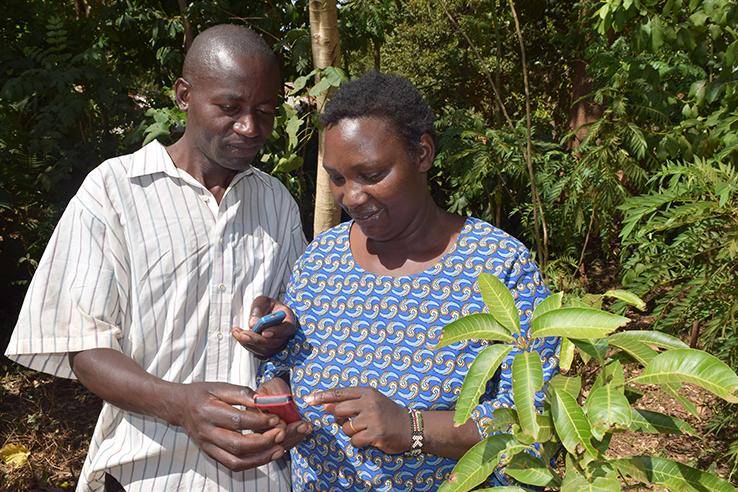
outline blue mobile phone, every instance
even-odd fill
[[[252,328],[253,332],[258,334],[264,329],[268,327],[277,325],[283,322],[286,316],[286,313],[282,311],[276,311],[259,318]]]

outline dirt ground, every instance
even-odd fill
[[[59,379],[23,369],[4,359],[0,359],[0,441],[0,448],[9,444],[24,445],[30,453],[22,466],[11,467],[0,462],[0,492],[73,490],[83,462],[89,440],[102,402],[74,381]],[[656,455],[674,459],[697,468],[711,470],[727,480],[731,472],[731,463],[719,457],[727,450],[728,444],[726,437],[711,435],[700,439],[682,435],[657,435],[638,433],[622,433],[613,438],[610,450],[611,456]],[[647,393],[636,406],[673,415],[689,422],[699,434],[703,435],[718,403],[710,394],[697,387],[685,387],[682,394],[697,404],[698,416],[694,417],[685,411],[669,396],[657,391],[654,387],[641,387]],[[731,482],[738,484],[735,473]]]

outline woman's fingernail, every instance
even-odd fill
[[[307,404],[311,405],[315,404],[316,397],[313,393],[306,395],[304,399]]]

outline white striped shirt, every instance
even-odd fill
[[[281,182],[253,167],[235,176],[219,204],[203,185],[175,166],[163,146],[154,141],[132,155],[110,159],[91,172],[66,209],[48,245],[29,288],[6,355],[25,366],[64,377],[73,377],[66,353],[96,348],[111,348],[127,354],[151,374],[172,382],[220,381],[254,387],[258,360],[230,336],[231,326],[247,326],[251,301],[260,294],[277,297],[284,291],[292,265],[306,247],[296,204]],[[105,471],[116,477],[128,492],[177,490],[268,491],[289,490],[289,468],[281,461],[243,472],[231,472],[199,450],[182,429],[155,418],[127,412],[105,403],[96,426],[77,490],[102,490]]]

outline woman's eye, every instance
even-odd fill
[[[363,176],[364,181],[368,182],[369,183],[376,183],[382,180],[386,173],[382,172],[378,172],[380,173],[375,173]]]
[[[329,176],[332,183],[336,185],[340,185],[344,182],[343,177],[334,175],[331,175]]]

